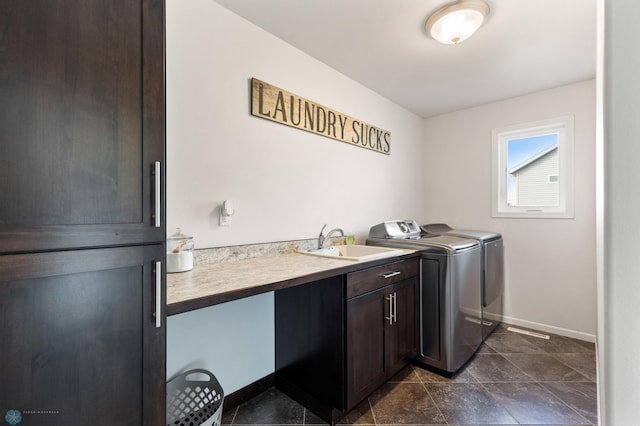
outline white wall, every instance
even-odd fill
[[[426,144],[424,160],[425,201],[422,218],[427,222],[444,222],[458,228],[498,231],[503,234],[505,249],[506,275],[505,308],[506,320],[519,325],[590,340],[595,340],[597,319],[596,310],[595,221],[595,81],[588,81],[559,88],[430,118],[425,120],[424,137]],[[491,129],[505,126],[557,117],[573,113],[575,117],[574,177],[575,185],[575,219],[537,219],[491,218]]]
[[[167,163],[168,231],[178,226],[194,237],[198,248],[310,238],[315,237],[324,223],[350,229],[361,242],[366,237],[369,227],[381,221],[418,213],[421,206],[421,184],[415,177],[419,175],[421,155],[421,119],[209,0],[168,0],[167,5]],[[250,80],[252,76],[391,132],[392,145],[390,156],[367,150],[255,117],[250,115]],[[225,199],[233,200],[237,209],[230,228],[219,227],[215,207]]]
[[[370,226],[388,219],[418,217],[422,206],[421,166],[422,154],[422,119],[394,104],[209,0],[167,0],[167,51],[167,218],[169,235],[179,226],[186,233],[194,236],[197,248],[215,247],[316,237],[323,223],[355,232],[358,242],[363,242]],[[227,394],[273,372],[273,338],[273,332],[272,295],[234,302],[231,315],[226,315],[228,304],[213,307],[200,314],[185,314],[168,318],[168,378],[185,365],[209,368],[219,377]],[[250,116],[250,80],[252,76],[391,132],[391,155],[385,155]],[[218,227],[217,207],[225,198],[235,202],[236,213],[229,228]],[[236,355],[244,352],[260,359],[238,368]],[[219,348],[199,344],[204,335],[220,344]]]
[[[273,372],[275,363],[274,352],[274,327],[269,325],[273,323],[274,313],[273,293],[264,294],[180,314],[169,317],[167,323],[167,380],[177,373],[193,368],[204,368],[213,372],[227,395]]]
[[[640,77],[640,34],[637,27],[637,19],[640,14],[640,3],[635,0],[605,0],[604,83],[604,206],[603,228],[604,232],[604,268],[599,288],[601,296],[600,309],[605,312],[600,319],[599,330],[600,354],[601,402],[601,422],[602,426],[635,425],[640,417],[640,321],[638,315],[640,304],[640,260],[636,246],[640,238],[640,166]]]

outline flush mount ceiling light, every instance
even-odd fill
[[[457,44],[463,41],[475,33],[484,22],[490,11],[488,4],[481,0],[460,0],[453,3],[447,4],[436,11],[427,19],[426,26],[427,33],[437,41],[444,44]]]

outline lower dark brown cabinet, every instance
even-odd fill
[[[165,306],[164,279],[156,283],[157,262],[164,260],[164,250],[162,245],[128,247],[10,255],[0,255],[0,346],[2,350],[0,397],[0,407],[3,416],[10,410],[19,411],[23,424],[55,425],[105,425],[122,426],[163,425],[165,408],[165,344],[166,330],[162,307],[156,324],[156,305]]]
[[[411,258],[385,264],[275,292],[276,344],[276,386],[327,422],[334,424],[415,357],[418,349],[417,318],[419,258]]]
[[[417,336],[416,331],[417,321],[415,304],[417,299],[417,276],[348,300],[347,307],[347,407],[353,407],[406,365],[409,360],[417,355]]]

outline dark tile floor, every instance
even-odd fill
[[[416,366],[408,366],[366,399],[343,419],[339,424],[412,425],[486,425],[492,424],[509,425],[597,425],[597,402],[595,346],[591,343],[554,335],[548,340],[507,331],[507,325],[501,325],[486,341],[469,364],[453,378],[449,379]],[[226,413],[222,420],[222,424],[243,425],[284,425],[323,424],[322,420],[274,387]]]

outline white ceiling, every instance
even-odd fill
[[[489,20],[474,36],[458,45],[442,45],[427,36],[424,27],[428,15],[449,1],[445,0],[214,0],[219,4],[405,108],[423,117],[427,117],[594,78],[596,65],[596,0],[487,0],[491,8]]]

